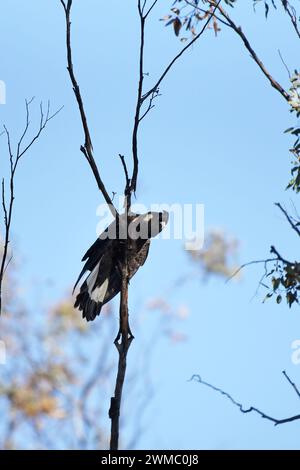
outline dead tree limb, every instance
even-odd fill
[[[253,413],[251,412],[258,414],[262,418],[272,422],[275,426],[288,423],[295,421],[300,420],[300,413],[287,418],[279,419],[273,417],[267,414],[256,407],[252,406],[246,408],[230,394],[222,389],[211,384],[203,380],[198,374],[194,374],[188,381],[196,381],[222,395],[226,398],[244,414]],[[284,370],[282,373],[289,383],[295,390],[300,399],[300,392],[296,386],[291,380]]]
[[[79,86],[74,71],[72,56],[71,35],[71,11],[73,0],[68,0],[66,3],[64,0],[60,0],[65,12],[66,30],[67,65],[67,68],[80,113],[81,120],[85,138],[84,144],[79,148],[86,158],[96,180],[98,187],[114,217],[116,218],[118,214],[116,209],[108,192],[107,191],[102,179],[97,165],[94,158],[93,151],[93,147],[88,123],[84,105]]]
[[[288,15],[295,31],[299,39],[300,39],[300,31],[298,22],[298,18],[299,18],[295,9],[287,0],[281,0],[281,3],[284,9]]]
[[[119,353],[117,376],[115,386],[114,395],[111,399],[109,414],[111,421],[110,450],[117,450],[119,446],[120,413],[122,397],[123,387],[125,379],[127,363],[127,354],[131,343],[134,338],[131,332],[129,324],[128,299],[128,284],[129,280],[128,273],[128,230],[127,236],[123,243],[121,256],[122,260],[120,266],[122,281],[120,298],[119,321],[119,331],[114,343]],[[129,174],[125,159],[123,155],[119,155],[123,168],[125,176],[125,187],[124,191],[125,203],[125,209],[127,217],[127,231],[128,229],[128,217],[131,205],[131,193],[136,191],[139,161],[138,154],[138,133],[140,121],[141,108],[143,103],[142,99],[144,72],[144,53],[145,31],[145,24],[146,18],[156,3],[155,1],[144,16],[144,11],[146,4],[146,0],[141,6],[141,1],[138,0],[138,10],[140,22],[140,38],[139,61],[139,66],[137,96],[132,137],[132,150],[133,166],[132,177],[129,179]]]
[[[220,1],[218,2],[214,0],[208,0],[209,5],[214,8],[214,12],[210,12],[206,9],[206,13],[211,15],[210,18],[213,16],[235,32],[239,36],[250,55],[270,83],[272,87],[278,91],[286,101],[289,101],[290,97],[289,93],[278,83],[268,70],[253,48],[249,40],[245,34],[240,26],[238,26],[226,11],[220,4]],[[203,11],[203,9],[191,1],[185,0],[185,3],[191,6],[196,10]],[[215,15],[218,11],[219,16]]]
[[[160,76],[156,82],[142,97],[143,102],[148,98],[155,92],[159,90],[159,87],[171,69],[178,60],[191,46],[195,44],[205,31],[211,20],[214,16],[215,12],[221,1],[219,0],[214,7],[214,9],[208,14],[208,18],[205,22],[202,28],[196,36],[184,47],[181,50],[170,62],[163,71]]]
[[[229,15],[223,8],[221,5],[217,4],[215,0],[209,0],[209,3],[214,6],[216,6],[216,8],[220,13],[223,18],[228,22],[230,26],[240,38],[253,59],[261,70],[270,83],[272,87],[278,91],[283,97],[287,101],[289,101],[290,97],[289,93],[285,91],[285,90],[274,78],[267,69],[264,64],[260,59],[252,47],[248,39],[244,33],[241,27],[236,25],[236,24]]]
[[[127,362],[127,354],[131,343],[134,338],[130,330],[128,318],[128,274],[127,251],[127,243],[124,244],[124,259],[122,263],[122,283],[120,303],[120,330],[114,342],[119,354],[118,367],[114,395],[111,399],[111,403],[109,412],[109,416],[111,420],[110,450],[118,450],[119,445],[120,410],[121,406],[123,387],[125,379]]]
[[[1,190],[1,199],[4,218],[4,231],[3,250],[1,254],[0,269],[0,316],[2,312],[3,284],[5,272],[12,258],[12,254],[9,258],[9,247],[12,221],[15,197],[15,177],[18,166],[21,159],[35,143],[38,139],[50,120],[55,117],[62,108],[61,108],[51,115],[50,112],[50,102],[48,101],[46,112],[44,111],[43,104],[40,102],[40,120],[38,129],[32,138],[24,146],[22,145],[30,127],[30,106],[34,98],[30,100],[25,100],[26,116],[26,121],[24,129],[18,141],[16,151],[14,152],[9,130],[4,125],[4,132],[6,136],[9,159],[9,183],[8,196],[6,193],[6,187],[5,178],[2,179]]]

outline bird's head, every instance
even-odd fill
[[[165,210],[161,212],[146,212],[148,213],[138,215],[130,224],[129,228],[129,232],[130,238],[134,239],[138,239],[138,238],[146,240],[147,239],[153,238],[159,234],[164,228],[168,222],[169,217],[169,213]]]

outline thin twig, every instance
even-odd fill
[[[275,203],[275,206],[277,206],[285,216],[287,220],[292,228],[297,234],[299,237],[300,235],[300,231],[296,224],[294,223],[289,215],[286,210],[282,207],[280,203]]]
[[[287,72],[289,79],[291,79],[291,74],[289,69],[284,59],[283,58],[283,57],[280,50],[278,48],[278,53],[281,61]]]
[[[259,264],[264,263],[264,264],[278,260],[278,258],[270,258],[268,259],[259,260],[255,260],[248,262],[247,262],[241,265],[231,276],[226,279],[226,283],[230,281],[233,278],[243,269],[248,266],[255,264]]]
[[[125,198],[128,194],[128,192],[130,188],[130,180],[128,171],[127,166],[126,164],[124,155],[119,154],[119,157],[121,161],[125,176],[125,188],[124,192]]]
[[[150,7],[149,8],[147,12],[144,16],[145,20],[151,12],[152,10],[155,6],[158,1],[159,0],[154,0],[154,1]]]
[[[300,420],[300,414],[296,415],[286,418],[282,419],[278,419],[266,414],[257,408],[252,406],[248,408],[244,408],[243,404],[239,402],[228,393],[221,389],[201,379],[200,375],[194,374],[189,380],[190,382],[194,380],[198,382],[219,393],[227,398],[234,406],[238,407],[241,412],[245,414],[253,412],[257,414],[262,418],[273,422],[275,426],[287,423],[298,420]]]
[[[184,0],[186,4],[194,8],[194,10],[200,11],[201,12],[205,14],[205,16],[206,16],[211,13],[210,10],[206,10],[202,8],[188,0]],[[229,27],[230,26],[229,23],[228,23],[222,19],[214,12],[213,15],[214,18],[222,24],[223,24]],[[189,16],[188,14],[187,16]]]
[[[139,122],[141,122],[147,115],[150,111],[150,110],[154,108],[156,106],[153,103],[153,102],[158,96],[162,96],[159,94],[159,90],[154,90],[149,100],[149,103],[147,108],[140,118],[139,117]]]
[[[298,397],[300,398],[300,392],[296,385],[290,378],[286,372],[287,371],[283,370],[282,373],[289,383],[293,388],[295,391]]]
[[[132,144],[133,166],[133,170],[130,187],[130,192],[135,192],[136,190],[138,171],[139,160],[138,159],[138,134],[140,119],[141,107],[143,102],[142,98],[143,92],[144,66],[144,53],[145,31],[145,16],[143,16],[143,11],[145,4],[141,8],[141,2],[138,0],[138,8],[140,23],[140,39],[139,62],[139,72],[138,83],[137,98],[135,110],[134,123],[132,135]]]
[[[155,84],[155,85],[142,96],[142,100],[145,101],[153,92],[157,90],[168,73],[173,66],[182,55],[201,37],[210,22],[213,17],[216,10],[221,1],[222,0],[219,0],[219,1],[215,7],[214,7],[213,11],[209,13],[209,17],[200,31],[178,54],[174,57],[165,69]]]

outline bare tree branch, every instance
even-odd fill
[[[211,13],[210,10],[209,10],[199,7],[200,6],[193,3],[193,2],[188,0],[184,0],[186,4],[194,8],[194,10],[199,11],[205,14],[206,16],[210,14]],[[228,23],[222,19],[214,12],[212,16],[222,24],[227,25],[225,26],[230,26],[229,23]],[[185,16],[189,16],[189,13],[188,15]]]
[[[276,261],[279,259],[277,258],[268,258],[270,259],[256,260],[251,261],[243,264],[227,279],[226,278],[226,282],[228,282],[232,279],[243,269],[248,266],[255,264],[262,264],[262,263],[266,265],[267,263]]]
[[[139,122],[141,122],[147,115],[150,111],[150,110],[154,108],[155,104],[154,106],[153,101],[159,96],[161,96],[158,90],[155,90],[151,95],[151,97],[150,97],[147,109],[145,111],[139,119]]]
[[[219,11],[222,17],[226,20],[229,25],[236,33],[241,39],[249,53],[261,70],[272,86],[274,88],[281,94],[286,101],[289,101],[290,97],[288,93],[284,89],[273,77],[269,72],[252,47],[248,39],[242,30],[240,26],[237,26],[235,22],[231,18],[228,13],[224,10],[222,6],[214,0],[208,0],[209,4],[215,7],[215,9]]]
[[[141,2],[138,0],[138,9],[140,21],[140,40],[139,63],[139,71],[138,86],[136,106],[135,110],[134,123],[132,137],[132,144],[133,166],[133,171],[131,180],[130,191],[135,193],[136,189],[138,172],[138,167],[139,163],[138,158],[138,134],[140,119],[141,108],[143,103],[142,97],[143,91],[144,67],[144,53],[145,31],[145,23],[146,17],[142,15],[146,3],[145,1],[143,7],[141,7]]]
[[[217,387],[205,381],[203,381],[200,375],[194,374],[188,381],[196,381],[219,393],[224,396],[235,406],[244,414],[253,412],[257,414],[262,418],[273,422],[275,426],[287,423],[298,420],[300,420],[300,414],[295,415],[287,418],[279,419],[273,417],[263,412],[257,408],[252,406],[245,408],[242,403],[239,402],[228,393],[220,388]]]
[[[123,155],[119,155],[124,170],[125,178],[125,187],[124,191],[125,201],[125,208],[127,219],[127,236],[122,247],[120,270],[122,280],[119,311],[120,317],[119,331],[114,343],[118,351],[119,355],[118,367],[114,395],[111,399],[109,414],[111,422],[110,450],[117,450],[119,445],[120,408],[121,404],[123,387],[126,373],[127,355],[131,343],[134,338],[130,329],[129,323],[128,302],[128,285],[129,281],[128,268],[128,237],[129,215],[131,204],[131,194],[136,192],[139,163],[138,152],[138,133],[140,123],[153,106],[153,100],[157,93],[156,88],[152,93],[149,105],[146,111],[141,115],[141,109],[144,101],[143,94],[144,66],[145,25],[146,19],[157,2],[156,0],[151,5],[146,14],[144,12],[146,5],[146,0],[141,5],[141,0],[137,0],[137,4],[140,23],[139,73],[138,77],[137,98],[135,110],[132,138],[133,169],[131,180],[129,177],[127,166]]]
[[[51,119],[55,117],[60,112],[62,108],[58,109],[54,114],[50,115],[50,104],[48,101],[46,116],[44,113],[43,106],[40,102],[40,119],[39,128],[30,141],[22,148],[23,141],[28,132],[30,123],[29,116],[29,108],[34,98],[29,101],[25,100],[26,114],[26,122],[24,130],[18,142],[16,153],[13,153],[10,133],[6,126],[4,126],[4,133],[6,134],[9,159],[9,166],[10,170],[9,181],[9,192],[8,201],[6,201],[5,186],[5,178],[2,179],[2,190],[1,192],[2,206],[4,214],[4,231],[3,252],[1,256],[0,269],[0,316],[2,312],[3,282],[5,271],[12,258],[7,260],[9,248],[11,228],[15,195],[15,175],[20,160],[28,151],[39,138],[41,134]]]
[[[145,101],[148,97],[152,95],[152,93],[158,90],[162,82],[170,70],[180,57],[199,39],[202,35],[213,17],[217,8],[222,0],[219,0],[219,1],[214,7],[213,11],[209,13],[209,17],[200,31],[178,54],[174,57],[165,69],[155,84],[155,85],[142,96],[142,101]]]
[[[114,395],[111,399],[111,402],[109,412],[109,416],[111,420],[111,427],[110,450],[117,450],[119,445],[119,427],[120,411],[123,387],[126,373],[127,359],[127,354],[132,341],[134,337],[131,332],[128,319],[128,270],[127,247],[127,240],[125,240],[123,253],[124,257],[121,264],[122,274],[122,285],[120,303],[120,328],[117,336],[114,342],[119,354],[118,369]]]
[[[293,263],[282,257],[278,251],[275,247],[275,246],[272,245],[270,249],[270,253],[272,253],[276,255],[277,256],[277,260],[282,262],[286,264],[291,266],[292,264],[293,266]]]
[[[296,224],[293,221],[287,212],[281,205],[280,203],[275,203],[275,206],[277,206],[285,216],[287,220],[292,228],[297,234],[299,237],[300,235],[300,231]]]
[[[293,388],[295,391],[298,397],[300,398],[300,392],[296,385],[295,384],[290,378],[286,372],[285,370],[283,371],[282,372],[282,373],[289,383]]]
[[[81,150],[88,162],[93,173],[99,189],[100,190],[114,217],[119,216],[110,196],[108,193],[100,175],[98,168],[93,155],[93,147],[86,115],[84,106],[80,90],[74,71],[72,57],[71,34],[71,16],[72,0],[68,0],[66,4],[64,0],[60,0],[65,12],[66,28],[67,65],[68,64],[67,68],[73,88],[74,93],[76,98],[79,110],[84,133],[85,139],[85,144],[79,148]]]
[[[281,0],[281,4],[282,4],[284,9],[287,13],[290,18],[291,22],[296,33],[299,39],[300,39],[300,32],[298,23],[297,18],[297,14],[295,8],[289,4],[290,3],[286,0]]]
[[[158,1],[159,0],[154,0],[154,1],[150,7],[149,8],[147,12],[144,16],[145,20],[151,12],[152,10],[155,6]]]
[[[125,178],[125,188],[124,193],[125,197],[129,195],[130,187],[130,180],[128,171],[127,166],[126,164],[124,155],[119,154],[119,157],[121,161],[124,172]]]
[[[280,50],[278,48],[278,52],[280,59],[284,66],[287,72],[289,78],[291,81],[291,74],[289,69],[282,55]]]

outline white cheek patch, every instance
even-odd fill
[[[102,303],[105,297],[105,295],[107,291],[109,280],[108,278],[107,278],[100,287],[95,288],[90,295],[91,299],[98,303]]]

